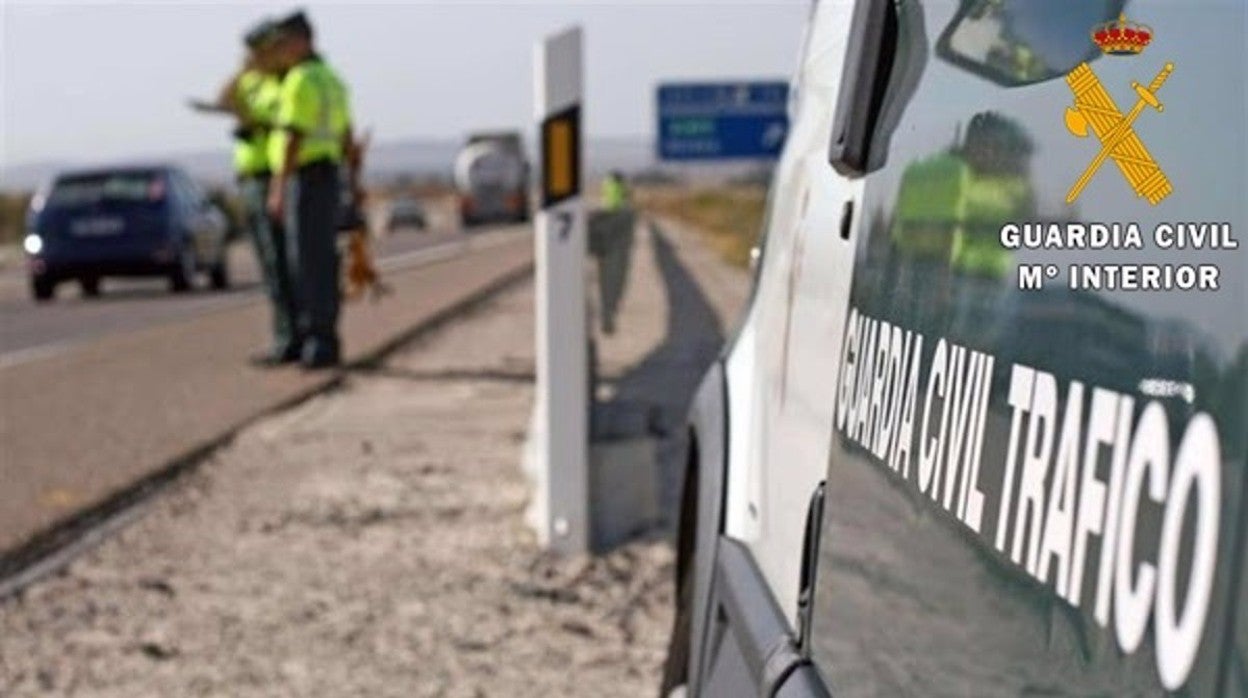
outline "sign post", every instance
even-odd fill
[[[558,553],[577,553],[589,550],[588,387],[587,311],[584,266],[586,251],[586,222],[581,190],[583,148],[580,116],[583,89],[582,32],[577,26],[541,40],[535,50],[535,115],[540,127],[541,208],[536,217],[536,398],[530,434],[529,469],[536,488],[529,517],[541,544]]]

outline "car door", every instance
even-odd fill
[[[1248,369],[1248,251],[1233,244],[1245,225],[1245,5],[1241,0],[1062,2],[1031,0],[922,0],[930,56],[884,152],[864,158],[863,224],[838,366],[836,401],[812,624],[812,667],[792,680],[827,687],[836,695],[1246,695],[1242,589]],[[1214,268],[1218,290],[1107,289],[1104,275],[1131,266]],[[1142,149],[1103,158],[1098,118],[1128,122]],[[1219,246],[1178,245],[1181,222],[1229,233]],[[1076,109],[1067,73],[1081,90],[1094,81],[1117,104]],[[1128,36],[1143,48],[1105,57],[1093,40]],[[1042,232],[1031,247],[1011,244],[1025,223]],[[1083,246],[1069,246],[1070,224],[1084,224]],[[1149,188],[1159,172],[1171,188]]]
[[[770,295],[760,298],[759,351],[754,370],[760,384],[757,400],[763,428],[758,435],[761,445],[745,513],[748,525],[729,531],[747,546],[790,623],[795,623],[806,507],[825,470],[833,403],[825,399],[836,387],[836,369],[826,358],[839,345],[854,252],[850,239],[859,217],[854,215],[862,184],[837,173],[827,161],[833,115],[840,84],[853,3],[828,2],[816,6],[802,70],[797,118],[790,136],[796,149],[791,176],[774,195],[789,202],[789,216],[774,221],[779,228],[769,237],[766,264],[770,265]]]
[[[813,8],[792,93],[790,131],[769,194],[765,241],[754,294],[746,319],[725,360],[728,404],[728,471],[723,530],[707,558],[713,560],[706,613],[694,621],[694,635],[700,639],[691,662],[691,687],[697,696],[755,695],[775,689],[797,661],[791,643],[795,617],[806,504],[826,465],[826,434],[817,434],[814,449],[790,450],[792,436],[803,429],[795,420],[800,414],[816,433],[827,428],[817,416],[785,409],[785,381],[796,297],[828,293],[816,274],[830,270],[832,259],[824,258],[798,290],[799,275],[812,251],[832,251],[832,241],[842,242],[838,228],[842,206],[855,188],[851,182],[831,193],[822,189],[838,177],[826,163],[831,117],[845,44],[845,23],[853,4],[824,1]],[[818,321],[834,335],[840,324],[834,315],[821,314]],[[829,370],[825,386],[830,390],[836,375]]]

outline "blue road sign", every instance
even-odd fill
[[[778,157],[788,131],[787,105],[788,83],[772,81],[767,82],[668,83],[660,85],[657,91],[658,137],[658,155],[662,160],[751,159],[774,159]]]

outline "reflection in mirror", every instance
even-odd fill
[[[1032,84],[1064,75],[1080,63],[1095,58],[1100,52],[1090,39],[1090,32],[1097,25],[1117,16],[1123,4],[1122,0],[1090,0],[1074,3],[1057,3],[1033,0],[965,0],[961,10],[944,33],[938,52],[946,59],[995,82],[1010,85]]]

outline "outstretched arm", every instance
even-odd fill
[[[238,83],[244,71],[239,71],[230,77],[220,90],[215,100],[207,100],[194,98],[188,99],[188,104],[193,110],[203,113],[210,113],[232,115],[242,123],[246,124],[248,120],[246,113],[238,97]]]

